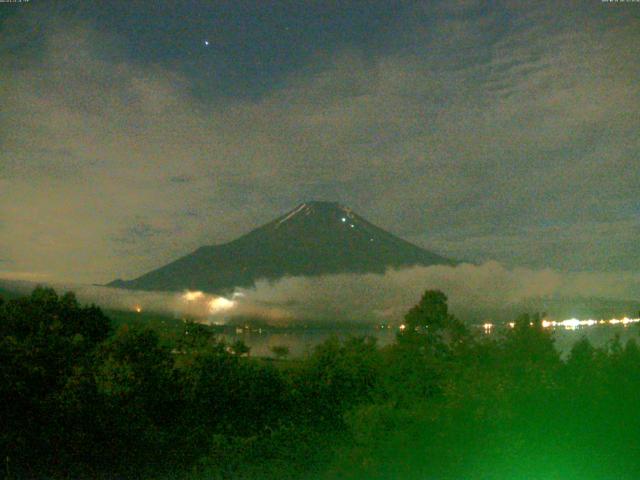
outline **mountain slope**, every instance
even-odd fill
[[[259,278],[275,279],[285,276],[313,276],[335,273],[357,273],[384,272],[386,268],[416,265],[451,264],[455,262],[420,248],[373,225],[347,208],[332,202],[307,202],[269,223],[260,227],[237,239],[226,244],[202,247],[190,254],[130,281],[116,280],[108,285],[114,287],[145,290],[179,290],[188,289],[219,293],[237,286],[251,286]]]

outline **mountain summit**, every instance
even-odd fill
[[[177,260],[130,281],[115,280],[109,286],[132,289],[173,291],[188,289],[216,293],[221,293],[239,286],[246,287],[254,285],[255,281],[262,278],[275,279],[287,276],[314,276],[339,273],[382,273],[389,267],[398,267],[415,265],[454,264],[455,262],[416,246],[373,225],[348,208],[333,202],[312,201],[304,203],[273,221],[255,229],[233,241],[221,245],[205,246]]]

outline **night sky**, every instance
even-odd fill
[[[599,0],[522,2],[422,2],[126,1],[33,1],[0,4],[0,276],[25,279],[100,282],[136,276],[200,247],[230,240],[310,199],[338,201],[381,227],[426,248],[450,257],[564,271],[635,272],[640,268],[640,2],[612,3]]]

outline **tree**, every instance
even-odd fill
[[[313,353],[304,363],[303,368],[297,371],[299,384],[295,387],[301,396],[299,403],[307,418],[313,418],[317,423],[338,424],[343,421],[342,414],[346,409],[363,402],[370,401],[375,395],[379,387],[380,373],[382,359],[374,338],[368,337],[350,337],[341,342],[335,335],[316,346]]]
[[[194,353],[207,348],[219,342],[210,327],[190,320],[184,323],[182,332],[176,342],[176,349],[183,353]]]
[[[410,309],[405,316],[405,323],[409,331],[415,331],[419,329],[426,329],[436,330],[442,328],[446,323],[449,316],[446,296],[443,292],[436,290],[427,290],[422,296],[420,302]]]
[[[103,399],[105,406],[101,415],[95,416],[103,436],[99,461],[108,468],[114,469],[118,476],[130,477],[142,469],[160,465],[174,450],[181,440],[176,431],[179,412],[182,406],[181,390],[174,364],[174,359],[168,347],[161,345],[157,333],[152,330],[124,326],[111,338],[100,346],[94,370],[98,393]]]
[[[280,360],[283,359],[289,355],[290,351],[289,347],[281,345],[275,345],[271,347],[270,348],[271,352],[276,356],[276,358]]]
[[[96,306],[84,307],[79,305],[73,292],[59,297],[53,289],[38,287],[27,297],[14,299],[0,305],[0,420],[0,459],[11,459],[11,471],[20,476],[50,476],[35,474],[53,469],[63,470],[73,464],[91,447],[91,422],[86,414],[90,408],[98,409],[91,371],[97,346],[110,334],[110,320]],[[66,471],[65,476],[83,476]]]
[[[535,315],[523,314],[517,317],[514,323],[514,326],[507,334],[506,342],[504,344],[507,354],[510,359],[509,363],[515,366],[518,365],[523,366],[528,363],[537,367],[541,365],[552,366],[557,366],[559,362],[559,354],[555,348],[553,336],[551,331],[542,327],[542,316],[536,313]]]
[[[239,339],[238,339],[230,346],[231,350],[235,355],[240,356],[248,356],[250,352],[250,348],[243,340]]]
[[[405,330],[399,334],[398,339],[401,343],[418,343],[423,347],[429,349],[438,354],[444,354],[451,351],[455,346],[463,341],[468,335],[468,331],[464,324],[449,313],[446,294],[438,290],[426,290],[419,303],[410,309],[405,316]]]

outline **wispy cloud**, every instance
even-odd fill
[[[93,302],[105,307],[132,311],[137,307],[180,317],[188,315],[206,322],[224,323],[237,316],[251,316],[277,323],[294,323],[301,320],[367,322],[401,321],[404,315],[419,300],[425,289],[439,289],[447,294],[452,312],[469,323],[491,319],[506,321],[523,312],[542,311],[559,320],[587,297],[591,309],[605,308],[610,315],[635,315],[640,295],[640,274],[564,273],[549,269],[509,268],[496,262],[488,262],[480,265],[418,267],[388,270],[385,274],[342,274],[317,277],[288,277],[275,281],[260,280],[254,288],[237,289],[233,296],[222,300],[223,309],[217,302],[218,296],[200,293],[194,294],[188,299],[184,292],[143,292],[67,283],[56,283],[45,277],[22,276],[31,283],[18,284],[19,289],[26,293],[38,282],[51,284],[60,291],[74,290],[82,302]],[[16,289],[16,282],[8,284]]]
[[[20,271],[45,271],[54,276],[91,282],[138,275],[203,245],[229,240],[310,197],[339,200],[381,226],[424,245],[461,258],[488,259],[565,269],[632,269],[640,265],[640,253],[632,240],[638,229],[638,111],[636,46],[639,36],[631,15],[604,5],[541,3],[525,6],[508,2],[491,9],[473,2],[427,2],[389,22],[387,48],[339,45],[332,51],[317,50],[301,68],[293,69],[257,97],[217,97],[204,101],[193,95],[195,79],[169,64],[136,62],[128,56],[113,34],[59,13],[32,21],[18,16],[3,26],[5,32],[21,22],[37,24],[38,51],[15,46],[0,52],[2,63],[11,66],[0,73],[3,116],[0,120],[0,250]]]

